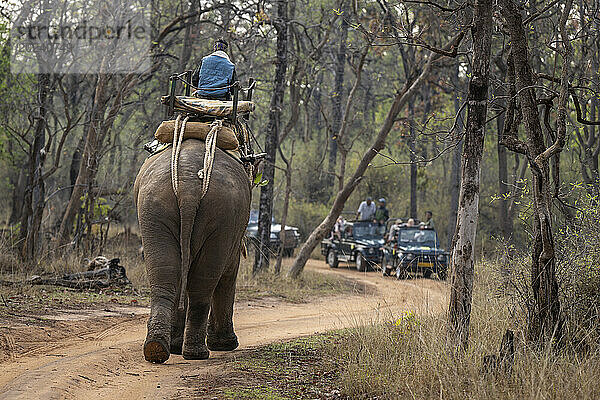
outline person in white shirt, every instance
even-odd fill
[[[394,241],[403,223],[401,219],[397,219],[394,224],[390,227],[390,230],[388,234],[388,241]]]
[[[358,220],[364,220],[362,221],[368,220],[370,221],[374,219],[376,211],[376,206],[371,197],[366,197],[365,201],[361,202],[357,211],[356,218]]]
[[[342,232],[344,227],[346,223],[345,219],[341,216],[339,216],[335,224],[332,235],[332,238],[335,239],[341,240],[342,236]]]

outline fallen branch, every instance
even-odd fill
[[[107,266],[99,269],[71,274],[65,274],[59,277],[43,278],[40,276],[33,276],[26,281],[33,285],[47,285],[60,286],[78,289],[95,289],[104,288],[112,286],[125,286],[131,284],[127,277],[125,268],[119,264],[120,258],[114,258],[106,263]]]

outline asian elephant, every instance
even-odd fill
[[[171,181],[171,150],[167,149],[148,158],[141,167],[134,186],[134,192],[148,278],[151,291],[151,309],[144,349],[145,360],[163,364],[171,354],[182,354],[185,359],[207,359],[211,350],[234,350],[238,345],[232,320],[236,278],[239,266],[242,240],[249,217],[251,194],[251,184],[243,165],[229,154],[216,148],[212,173],[206,195],[201,199],[202,182],[197,172],[203,167],[205,147],[204,141],[189,138],[183,142],[178,165],[178,193],[176,197]],[[182,276],[188,275],[187,282],[180,282]]]

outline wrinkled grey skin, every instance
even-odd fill
[[[203,167],[204,142],[192,138],[183,142],[179,163],[179,195],[177,199],[172,189],[170,168],[171,148],[147,159],[139,171],[134,189],[147,273],[151,291],[151,310],[144,350],[145,360],[158,363],[166,361],[170,354],[182,354],[187,359],[208,359],[209,350],[234,350],[238,345],[232,322],[236,278],[240,260],[241,244],[249,216],[251,196],[250,182],[241,164],[217,148],[209,188],[205,197],[200,201],[202,182],[196,174]],[[187,263],[189,267],[186,293],[180,298],[182,288],[181,275]]]

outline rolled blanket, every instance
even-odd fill
[[[229,126],[221,126],[217,138],[217,147],[224,150],[235,150],[239,148],[239,143],[234,132]],[[204,141],[211,128],[211,123],[199,122],[188,122],[186,124],[184,136],[183,140],[191,138],[202,140]],[[170,120],[166,121],[163,121],[155,132],[155,138],[162,143],[172,143],[175,124],[175,120]]]

